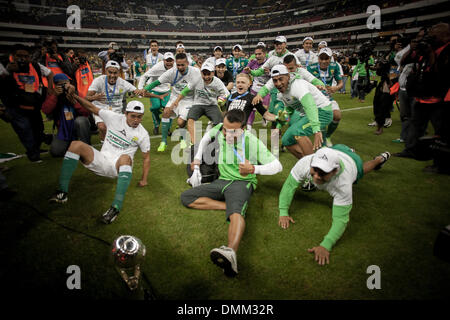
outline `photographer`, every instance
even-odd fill
[[[373,67],[375,63],[372,55],[374,44],[369,41],[364,43],[363,43],[358,52],[358,60],[353,72],[353,77],[358,76],[356,85],[359,97],[359,102],[363,103],[365,100],[365,95],[369,93],[374,86],[370,83],[370,75],[369,70]]]
[[[47,51],[44,56],[45,60],[45,66],[52,71],[54,75],[59,73],[63,73],[67,75],[72,82],[74,78],[74,71],[71,63],[65,54],[60,54],[58,51],[57,41],[53,40],[45,44]]]
[[[116,61],[121,64],[120,77],[124,79],[125,78],[124,76],[123,69],[127,70],[130,66],[125,62],[124,53],[117,44],[116,42],[111,42],[108,47],[108,50],[102,51],[98,53],[98,57],[101,58],[102,62],[102,74],[106,74],[106,72],[105,67],[108,61],[112,60]]]
[[[89,87],[93,81],[94,77],[89,61],[87,59],[87,54],[83,49],[79,49],[76,54],[74,58],[74,70],[76,85],[77,90],[80,97],[84,98],[88,91]]]
[[[435,133],[441,142],[448,145],[449,139],[449,130],[446,122],[449,116],[449,107],[450,95],[449,91],[450,83],[449,75],[450,28],[448,23],[440,23],[431,27],[428,33],[417,43],[415,51],[410,56],[413,62],[413,68],[407,79],[406,87],[408,95],[414,97],[416,101],[413,111],[410,129],[405,144],[405,148],[402,152],[394,154],[395,156],[413,158],[421,158],[422,156],[418,147],[419,138],[423,135],[427,127],[429,119],[431,120]],[[426,168],[426,171],[435,172],[441,172],[448,169],[442,167],[433,166]]]
[[[50,148],[50,154],[54,157],[62,157],[66,152],[71,142],[75,140],[80,140],[86,144],[90,144],[90,124],[88,118],[88,113],[78,102],[69,100],[66,96],[66,92],[65,87],[70,84],[69,78],[64,74],[57,74],[54,76],[55,88],[55,94],[49,94],[42,106],[42,110],[45,114],[53,116],[54,124],[58,129],[57,133],[53,139]]]
[[[376,65],[376,74],[382,78],[376,89],[373,102],[373,109],[376,125],[377,123],[377,128],[374,134],[378,135],[382,134],[386,119],[389,119],[391,117],[390,112],[395,97],[390,94],[390,89],[394,83],[390,78],[390,74],[391,66],[389,61],[385,60],[379,60]]]

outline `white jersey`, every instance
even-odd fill
[[[162,54],[158,52],[156,56],[153,56],[152,52],[151,51],[147,54],[146,59],[147,68],[153,68],[158,62],[163,61],[163,56]]]
[[[294,55],[297,64],[300,64],[297,57],[292,53],[290,51],[286,50],[286,52],[281,56],[279,56],[275,53],[272,55],[269,54],[269,57],[263,65],[262,67],[271,70],[273,66],[281,64],[283,64],[283,60],[285,56],[290,55]]]
[[[115,85],[110,85],[107,81],[107,75],[102,75],[102,76],[95,78],[89,87],[88,91],[94,91],[97,93],[104,93],[106,102],[104,103],[97,101],[93,101],[93,104],[100,108],[112,110],[117,113],[122,113],[123,104],[122,102],[124,97],[127,92],[131,92],[137,89],[136,87],[125,80],[119,77],[118,77]]]
[[[319,62],[318,61],[318,57],[316,53],[315,53],[311,50],[307,53],[303,50],[305,49],[300,49],[295,52],[295,56],[297,57],[300,62],[302,66],[306,68],[308,65]]]
[[[290,75],[290,82],[291,82],[295,79],[297,79],[300,75],[300,79],[303,79],[311,83],[313,83],[311,82],[317,78],[304,68],[297,68],[296,72],[291,72]],[[269,92],[275,88],[272,78],[270,78],[265,85],[266,88]]]
[[[185,74],[183,75],[179,72],[175,65],[174,67],[168,70],[161,75],[158,79],[161,84],[170,84],[172,88],[171,96],[174,97],[178,96],[185,87],[190,83],[195,83],[202,80],[200,70],[199,68],[188,66]],[[192,91],[187,94],[187,96],[182,100],[189,100],[193,101],[194,96],[194,92]]]
[[[352,184],[356,181],[358,172],[355,161],[348,155],[340,151],[331,148],[328,152],[336,153],[340,161],[340,170],[329,182],[316,186],[320,190],[326,190],[333,198],[333,205],[340,206],[352,205]],[[313,181],[310,173],[311,163],[313,155],[309,155],[301,158],[292,169],[290,173],[296,181],[301,182],[307,180]]]
[[[212,82],[206,86],[203,79],[193,84],[189,83],[188,86],[189,89],[194,91],[194,105],[217,105],[217,98],[220,96],[227,97],[230,93],[223,83],[220,79],[214,76]]]
[[[136,128],[131,127],[127,124],[125,115],[116,113],[102,108],[99,112],[99,116],[104,122],[107,127],[107,130],[104,142],[101,149],[101,153],[105,153],[112,158],[116,158],[121,155],[129,155],[133,159],[135,153],[138,148],[138,146],[143,153],[149,152],[150,148],[150,140],[148,132],[141,124]]]
[[[300,102],[306,94],[311,94],[316,104],[317,108],[324,108],[331,105],[331,103],[325,95],[320,92],[315,86],[305,80],[301,79],[294,79],[288,86],[286,92],[277,94],[277,99],[284,102],[283,103],[287,106],[293,109],[298,109],[299,111],[303,111],[303,106]]]
[[[160,61],[154,66],[143,74],[140,78],[138,86],[139,89],[143,89],[145,85],[151,83],[159,78],[162,74],[168,70],[168,69],[165,68],[164,61]],[[170,84],[162,84],[152,89],[153,91],[162,92],[166,92],[170,91]]]

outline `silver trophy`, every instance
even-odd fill
[[[141,274],[141,265],[143,262],[145,257],[146,251],[145,245],[136,237],[128,235],[124,235],[117,238],[113,243],[111,251],[115,266],[117,270],[131,291],[136,290],[139,286],[139,281]]]

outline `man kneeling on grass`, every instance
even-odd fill
[[[298,186],[306,181],[312,181],[318,190],[325,190],[333,197],[332,220],[332,227],[319,245],[307,250],[315,255],[315,260],[320,265],[328,264],[330,252],[334,245],[342,235],[349,220],[349,213],[352,207],[352,185],[362,178],[364,175],[373,170],[379,170],[390,157],[390,152],[383,152],[372,160],[363,163],[360,157],[353,150],[346,146],[338,143],[331,148],[325,147],[321,148],[314,154],[306,156],[300,159],[293,168],[290,173],[282,188],[279,199],[279,207],[280,215],[278,225],[287,230],[290,222],[296,223],[289,215],[289,208],[296,190]]]
[[[203,152],[207,147],[212,138],[216,137],[219,146],[218,159],[218,166],[220,174],[218,179],[209,184],[204,184],[181,193],[181,202],[187,207],[196,209],[213,210],[226,210],[226,218],[229,223],[228,234],[228,245],[213,249],[210,253],[211,260],[224,270],[226,276],[235,276],[238,272],[236,255],[245,227],[245,222],[244,218],[250,198],[257,183],[256,174],[267,175],[273,175],[282,171],[282,165],[258,138],[245,129],[247,119],[243,111],[237,109],[233,109],[224,114],[224,123],[216,126],[206,133],[202,139],[195,157],[191,165],[193,169],[201,163]]]
[[[68,199],[68,189],[70,180],[80,159],[84,166],[98,175],[117,179],[117,184],[115,197],[111,207],[102,215],[102,221],[107,224],[112,223],[121,210],[125,194],[131,181],[133,158],[138,146],[143,154],[143,173],[139,186],[147,186],[147,178],[150,165],[149,153],[150,149],[150,141],[148,133],[141,124],[145,109],[143,104],[138,101],[132,101],[127,104],[125,114],[119,114],[106,109],[100,109],[87,100],[69,92],[66,97],[73,101],[78,101],[82,106],[102,119],[107,127],[105,140],[100,151],[87,144],[80,141],[72,141],[65,155],[62,166],[59,181],[59,188],[49,200],[50,202],[65,203]],[[73,85],[68,91],[74,92]]]

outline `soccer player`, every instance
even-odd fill
[[[325,92],[332,104],[333,116],[333,120],[328,126],[326,136],[326,143],[329,148],[332,144],[330,138],[332,134],[337,128],[341,119],[341,112],[338,103],[332,98],[332,94],[340,90],[343,86],[343,82],[341,76],[340,69],[336,62],[331,62],[332,52],[330,48],[326,47],[320,50],[317,63],[310,64],[307,70],[317,78],[322,80],[322,81],[326,86],[326,90]],[[335,80],[337,85],[333,87],[333,80]]]
[[[221,46],[215,46],[213,52],[213,56],[210,57],[205,60],[204,63],[209,63],[214,66],[216,65],[216,61],[221,58],[223,58],[223,50]]]
[[[196,144],[194,123],[203,115],[205,115],[211,120],[213,125],[216,125],[222,122],[222,114],[218,105],[218,99],[220,96],[224,102],[230,93],[224,85],[222,81],[214,76],[215,67],[209,63],[204,63],[201,68],[201,80],[194,83],[188,83],[174,102],[174,105],[178,105],[181,100],[190,92],[194,91],[194,99],[193,104],[188,113],[188,132],[190,133],[191,143]]]
[[[220,58],[216,60],[216,61],[215,67],[216,66],[215,76],[221,80],[229,91],[233,90],[234,84],[233,77],[231,73],[227,70],[226,63],[226,59],[224,58]]]
[[[320,92],[318,88],[305,80],[296,78],[291,82],[289,72],[285,65],[277,65],[271,69],[271,76],[274,84],[280,93],[278,93],[277,99],[283,102],[287,113],[292,116],[296,115],[295,111],[298,111],[296,118],[290,117],[290,127],[285,133],[282,138],[282,144],[295,156],[299,159],[306,155],[311,154],[322,146],[323,142],[322,132],[331,121],[333,113],[332,112],[331,102]],[[308,137],[314,134],[314,143],[313,145]]]
[[[106,74],[96,78],[93,81],[87,92],[86,99],[94,103],[97,107],[114,111],[115,112],[121,114],[123,109],[123,99],[127,92],[132,92],[138,95],[139,91],[138,89],[125,80],[119,77],[120,67],[119,63],[113,60],[109,60],[105,66]],[[99,131],[101,140],[104,140],[107,128],[101,117],[94,114],[94,119]]]
[[[188,83],[195,83],[202,80],[200,73],[200,69],[188,65],[188,60],[185,53],[179,53],[175,56],[176,68],[172,68],[163,73],[158,79],[145,87],[144,90],[149,92],[161,84],[171,84],[171,92],[170,99],[163,111],[162,121],[162,140],[157,150],[159,152],[164,152],[167,146],[167,138],[171,123],[170,119],[178,118],[177,123],[180,128],[184,128],[189,110],[193,104],[194,92],[189,92],[178,104],[174,104],[175,101],[181,93]],[[180,143],[180,147],[183,149],[187,147],[186,143],[183,138]]]
[[[227,68],[230,73],[232,73],[233,79],[233,81],[236,81],[236,78],[237,74],[241,73],[247,65],[249,61],[245,58],[241,57],[241,54],[243,50],[242,46],[238,44],[236,44],[232,49],[232,55],[231,57],[227,59],[226,64]]]
[[[321,148],[314,154],[306,156],[299,160],[293,168],[283,186],[279,198],[279,226],[284,229],[288,229],[290,222],[295,223],[294,219],[289,216],[289,208],[297,188],[301,184],[305,181],[312,181],[318,190],[325,190],[333,197],[332,218],[332,226],[320,245],[307,250],[311,253],[314,253],[314,259],[320,265],[329,264],[329,258],[331,249],[341,237],[345,230],[349,220],[349,213],[352,207],[352,188],[353,184],[358,182],[363,176],[373,170],[379,170],[386,162],[390,157],[390,152],[383,152],[372,160],[363,163],[360,157],[353,150],[346,146],[338,143],[331,148],[325,147]]]
[[[161,84],[153,89],[151,92],[158,97],[150,98],[150,110],[152,113],[152,118],[154,126],[153,134],[157,135],[159,132],[159,128],[161,121],[160,117],[161,111],[167,104],[170,98],[170,84]],[[142,90],[147,82],[149,81],[150,83],[156,80],[165,72],[173,67],[175,60],[174,55],[170,52],[166,52],[163,57],[163,61],[159,62],[150,69],[143,75],[141,77],[138,85],[138,89]]]
[[[151,40],[150,43],[150,52],[147,54],[146,59],[146,71],[147,71],[164,59],[162,54],[160,53],[159,52],[159,45],[157,40]]]
[[[76,88],[72,87],[67,95],[68,99],[79,102],[83,107],[101,118],[108,128],[105,140],[100,151],[80,141],[72,141],[64,158],[59,179],[59,188],[48,201],[55,203],[65,203],[68,199],[68,193],[70,180],[77,166],[79,159],[84,166],[98,175],[117,179],[117,184],[115,196],[111,206],[102,216],[102,221],[106,224],[113,222],[121,210],[125,194],[131,181],[133,160],[134,155],[139,146],[143,154],[143,171],[139,186],[143,187],[147,185],[147,180],[150,163],[149,153],[150,149],[150,141],[148,133],[141,124],[144,113],[144,105],[138,101],[132,101],[127,104],[125,114],[119,114],[109,110],[96,107],[95,105],[73,93]]]
[[[320,52],[321,49],[327,47],[327,42],[325,41],[320,41],[318,45],[318,51]]]
[[[302,42],[303,48],[295,52],[295,56],[297,57],[303,67],[307,68],[310,64],[316,63],[318,60],[317,54],[312,51],[313,45],[313,39],[310,37],[305,37]]]
[[[195,62],[191,55],[191,54],[186,52],[185,47],[182,41],[180,40],[176,42],[176,49],[175,53],[177,54],[182,53],[186,54],[188,61],[190,66],[194,66],[198,67],[196,61]]]
[[[245,129],[246,123],[245,114],[240,110],[231,110],[226,113],[223,124],[218,125],[205,134],[200,143],[199,148],[191,165],[192,169],[201,164],[203,152],[212,138],[217,136],[219,147],[218,158],[219,178],[211,183],[198,186],[181,193],[181,201],[183,205],[189,208],[207,210],[226,210],[226,219],[229,223],[228,232],[228,244],[210,251],[211,260],[217,265],[223,269],[226,276],[234,276],[238,274],[236,253],[245,229],[245,215],[250,198],[257,185],[256,175],[273,175],[282,171],[282,165],[278,160],[266,147],[262,141]]]

